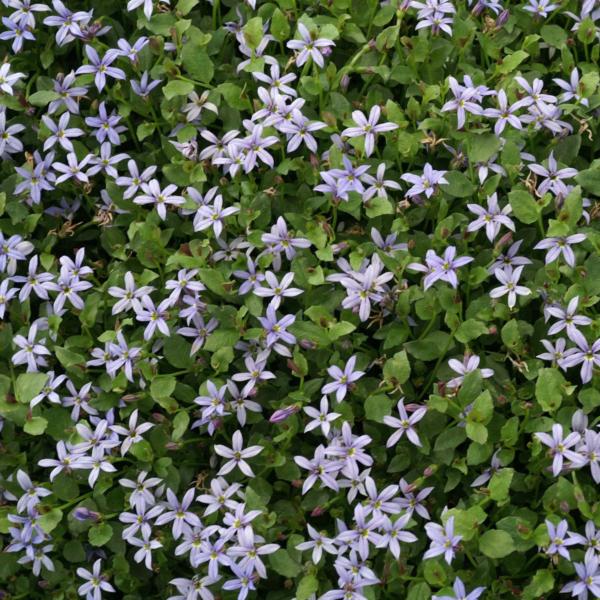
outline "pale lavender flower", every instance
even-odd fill
[[[52,355],[45,345],[45,339],[36,342],[38,325],[34,324],[29,327],[27,338],[19,334],[13,338],[13,343],[20,348],[12,357],[12,363],[15,365],[27,364],[27,372],[37,372],[39,367],[46,367],[47,363],[43,356]]]
[[[228,459],[228,460],[221,468],[218,473],[219,476],[230,472],[237,466],[247,477],[254,477],[254,474],[250,466],[245,459],[254,457],[263,451],[263,447],[258,445],[250,446],[245,449],[243,447],[243,440],[241,432],[238,430],[232,435],[232,446],[231,448],[218,444],[214,446],[214,450],[218,455]]]
[[[89,63],[78,68],[76,72],[77,75],[89,73],[95,75],[95,85],[100,93],[105,86],[107,77],[122,80],[126,79],[125,73],[122,69],[110,66],[120,55],[119,50],[113,49],[108,49],[101,59],[98,53],[91,45],[87,44],[85,48]]]
[[[223,222],[226,217],[238,213],[240,209],[236,207],[231,207],[223,208],[223,203],[222,196],[219,195],[215,198],[213,206],[209,205],[200,206],[197,211],[193,221],[194,231],[202,231],[212,227],[215,237],[219,237],[223,230]]]
[[[577,444],[580,440],[580,434],[576,432],[572,432],[563,439],[563,430],[562,425],[555,423],[552,427],[552,435],[542,432],[536,432],[535,435],[544,445],[548,446],[553,457],[552,471],[554,476],[558,476],[563,468],[563,462],[565,458],[576,463],[580,462],[581,458],[577,452],[568,449]]]
[[[146,507],[153,506],[156,501],[154,495],[150,489],[160,484],[162,480],[159,478],[151,478],[147,479],[148,472],[143,471],[139,473],[136,481],[124,478],[119,480],[120,485],[128,489],[134,490],[130,493],[129,501],[131,506],[137,508],[140,512],[144,512]]]
[[[554,11],[561,6],[558,4],[551,4],[551,0],[528,0],[529,4],[523,7],[523,11],[524,10],[530,13],[536,17],[545,18],[548,16],[548,13]]]
[[[426,163],[423,168],[423,172],[421,176],[409,173],[401,175],[401,179],[413,185],[406,193],[406,197],[413,197],[424,193],[429,199],[435,192],[440,184],[446,184],[449,182],[443,177],[448,171],[440,171],[434,170],[430,164]]]
[[[524,268],[523,266],[516,267],[513,271],[511,265],[503,269],[497,268],[494,273],[501,285],[491,290],[489,294],[491,298],[499,298],[508,294],[508,306],[511,310],[516,304],[517,296],[526,296],[531,294],[531,290],[525,286],[518,285],[519,279]]]
[[[87,462],[83,463],[81,458],[86,459],[79,454],[72,453],[72,447],[67,445],[62,440],[57,443],[56,450],[58,459],[42,459],[38,461],[38,465],[46,468],[53,467],[53,469],[50,473],[49,478],[52,483],[55,477],[63,471],[70,473],[72,469],[85,469],[88,467]]]
[[[559,78],[553,78],[553,80],[560,88],[564,90],[560,97],[560,101],[563,103],[573,99],[581,103],[582,105],[587,107],[589,104],[589,99],[581,97],[579,72],[576,66],[574,67],[571,72],[569,81],[568,82]]]
[[[56,404],[60,404],[61,400],[59,395],[55,390],[68,378],[63,374],[55,376],[54,370],[47,372],[48,380],[38,395],[35,396],[30,402],[30,407],[32,408],[46,398],[52,403]]]
[[[200,527],[202,524],[199,517],[194,513],[188,510],[191,504],[194,500],[195,492],[194,488],[189,489],[185,494],[181,502],[169,487],[166,491],[167,497],[167,502],[165,506],[168,510],[164,512],[156,519],[155,524],[159,526],[172,522],[172,533],[174,539],[178,539],[182,534],[184,530],[188,530],[192,527]]]
[[[559,338],[554,345],[549,341],[544,339],[540,340],[540,341],[546,350],[546,353],[538,354],[536,358],[549,361],[559,366],[561,369],[566,370],[564,360],[568,355],[565,350],[566,344],[565,338]]]
[[[597,484],[600,483],[600,433],[587,429],[584,434],[583,443],[576,450],[582,455],[582,460],[580,464],[584,465],[589,465],[590,467],[592,477]]]
[[[454,534],[454,516],[449,516],[444,526],[436,523],[429,523],[425,524],[425,528],[427,535],[431,541],[430,547],[422,557],[426,559],[438,556],[443,555],[446,562],[450,565],[454,558],[462,537]]]
[[[37,273],[39,259],[38,255],[34,255],[29,262],[27,276],[13,276],[11,281],[24,284],[19,293],[19,299],[22,303],[27,299],[33,290],[38,297],[45,300],[49,300],[48,291],[56,289],[51,283],[55,276],[48,272]],[[17,290],[12,290],[8,291],[4,289],[5,298],[10,299]],[[0,290],[2,290],[2,284],[9,283],[7,279],[0,284]],[[2,291],[0,291],[0,306],[2,303]]]
[[[356,360],[356,356],[352,356],[347,362],[343,370],[334,365],[328,368],[327,372],[334,381],[324,385],[321,390],[322,394],[336,393],[336,401],[339,403],[344,399],[351,385],[365,374],[363,371],[355,370]]]
[[[417,407],[409,418],[402,398],[397,402],[397,408],[400,415],[400,419],[390,416],[383,416],[383,423],[397,430],[387,439],[386,447],[392,447],[399,441],[404,433],[411,443],[417,446],[423,446],[416,431],[414,425],[424,417],[427,411],[426,407]]]
[[[321,559],[323,550],[330,554],[336,555],[338,551],[331,538],[327,537],[307,523],[308,532],[311,539],[312,540],[296,545],[296,549],[303,551],[312,549],[312,553],[311,557],[313,564],[317,565]]]
[[[339,413],[329,412],[329,404],[326,394],[321,399],[319,409],[308,406],[303,408],[304,412],[313,419],[305,426],[304,433],[311,431],[320,426],[322,434],[326,437],[330,434],[331,423],[341,416]]]
[[[500,90],[497,95],[498,109],[490,108],[484,110],[483,114],[487,117],[496,118],[496,123],[494,129],[494,133],[498,136],[503,132],[507,124],[517,129],[522,129],[521,119],[515,114],[518,109],[527,106],[527,99],[520,100],[511,105],[509,105],[505,90]]]
[[[395,500],[399,507],[411,515],[415,512],[428,521],[430,518],[429,514],[423,503],[429,494],[433,491],[434,487],[426,487],[416,493],[416,486],[407,482],[402,478],[399,482],[399,488],[404,497],[400,497]]]
[[[561,520],[556,526],[546,518],[545,522],[550,542],[545,551],[548,556],[559,555],[570,561],[571,559],[570,554],[567,548],[569,546],[580,543],[577,537],[572,537],[568,530],[568,524],[565,519]]]
[[[150,535],[145,535],[142,533],[142,539],[133,537],[128,539],[129,544],[139,548],[134,555],[134,560],[138,563],[143,561],[147,569],[152,570],[152,551],[162,547],[162,543],[155,539],[150,540]]]
[[[401,550],[400,542],[413,543],[417,541],[417,536],[404,530],[412,516],[410,512],[408,512],[393,521],[388,517],[385,517],[380,529],[384,533],[381,533],[381,539],[377,547],[380,548],[388,548],[396,560],[400,560]]]
[[[74,148],[70,138],[80,137],[86,133],[78,128],[68,128],[71,113],[65,112],[60,116],[58,126],[49,116],[43,115],[41,119],[51,134],[44,143],[43,149],[47,150],[51,148],[57,143],[64,149],[69,152],[73,152]]]
[[[12,86],[16,84],[19,79],[26,77],[25,73],[10,73],[11,67],[10,62],[4,62],[0,67],[0,90],[7,94],[11,96],[13,95],[13,90]]]
[[[184,106],[183,111],[186,115],[187,121],[190,122],[198,118],[203,110],[209,110],[218,115],[218,107],[213,103],[208,101],[210,91],[206,90],[199,96],[195,91],[188,95],[189,102]]]
[[[487,210],[478,204],[470,203],[467,204],[468,209],[477,216],[477,219],[469,223],[466,231],[473,232],[485,227],[486,235],[490,242],[494,240],[500,231],[502,224],[514,233],[515,229],[514,223],[508,216],[512,211],[511,205],[507,204],[504,208],[500,209],[496,192],[487,197]]]
[[[78,594],[81,596],[86,596],[86,600],[100,600],[101,598],[102,591],[109,592],[114,592],[116,591],[112,585],[108,582],[106,578],[101,572],[101,559],[97,559],[94,563],[91,572],[82,567],[78,567],[76,572],[79,577],[85,580],[85,583],[78,587]]]
[[[376,105],[371,108],[368,119],[362,111],[357,110],[352,112],[352,118],[356,126],[348,128],[342,131],[342,136],[350,138],[364,137],[365,156],[371,156],[375,148],[376,139],[378,134],[394,130],[398,128],[397,124],[389,122],[383,123],[378,123],[381,115],[381,108]]]
[[[600,582],[599,561],[597,556],[586,556],[583,563],[572,563],[575,569],[578,577],[576,581],[567,583],[560,591],[562,593],[571,593],[572,597],[577,596],[579,600],[587,600],[589,591],[594,598],[600,598]]]
[[[477,115],[483,114],[483,110],[477,101],[473,101],[479,95],[475,88],[461,86],[454,77],[450,76],[448,79],[450,89],[454,95],[454,99],[447,101],[442,107],[441,112],[452,111],[456,111],[457,115],[457,128],[462,129],[465,124],[467,112]]]
[[[16,477],[20,486],[25,493],[19,499],[17,503],[17,511],[21,513],[32,509],[40,503],[42,498],[52,495],[52,491],[45,488],[34,485],[27,473],[20,469],[18,469]]]
[[[270,304],[275,310],[279,307],[283,298],[296,296],[303,293],[302,289],[291,287],[290,286],[294,278],[294,273],[288,273],[284,275],[280,282],[272,271],[265,272],[265,282],[269,287],[262,285],[255,287],[253,291],[254,295],[261,297],[271,298]]]
[[[2,17],[2,24],[8,29],[0,33],[0,40],[13,40],[12,45],[12,50],[14,54],[20,53],[23,47],[24,40],[35,40],[35,37],[32,32],[26,25],[19,22],[15,22],[10,18]]]
[[[128,0],[127,9],[128,11],[132,11],[139,7],[143,5],[143,11],[145,16],[147,20],[150,20],[153,12],[153,8],[154,0]],[[161,0],[162,3],[166,4],[170,4],[170,0]]]
[[[311,152],[316,153],[318,146],[317,142],[312,133],[328,126],[324,123],[319,121],[311,121],[302,114],[298,109],[292,112],[292,117],[289,121],[285,121],[278,125],[278,130],[287,135],[288,139],[287,152],[292,152],[299,148],[302,142]]]
[[[148,323],[144,331],[144,339],[149,340],[154,336],[157,328],[164,336],[170,336],[170,332],[168,324],[166,320],[169,317],[168,310],[172,304],[168,298],[162,301],[156,306],[149,296],[145,295],[141,299],[139,307],[134,306],[136,313],[136,320],[142,322]]]
[[[545,263],[549,264],[555,261],[562,254],[565,261],[572,269],[576,264],[575,255],[570,245],[580,243],[588,238],[584,233],[579,233],[564,237],[555,237],[547,238],[537,243],[533,249],[543,249],[548,250],[545,259]]]
[[[484,587],[478,587],[469,593],[467,594],[465,586],[461,579],[457,576],[453,584],[454,596],[443,596],[433,595],[431,600],[477,600],[484,592],[486,588]]]
[[[584,335],[579,331],[578,326],[586,326],[592,324],[592,319],[583,315],[576,314],[579,301],[579,296],[575,296],[570,300],[565,310],[559,306],[549,306],[546,310],[552,316],[559,320],[551,326],[548,331],[548,335],[554,335],[565,330],[569,339],[583,346],[586,342]]]
[[[582,335],[582,339],[575,340],[579,347],[568,352],[568,356],[565,356],[563,363],[564,367],[567,368],[581,364],[580,378],[583,384],[590,382],[592,378],[594,365],[600,367],[600,339],[596,340],[591,346]]]
[[[366,173],[363,177],[363,181],[370,186],[363,192],[363,202],[368,202],[372,197],[384,198],[388,198],[386,188],[397,190],[402,189],[399,183],[393,180],[385,179],[385,163],[380,163],[377,169],[376,178]]]
[[[136,408],[129,417],[128,428],[126,428],[120,425],[114,425],[110,426],[110,430],[125,438],[122,440],[120,452],[123,457],[126,454],[132,445],[142,440],[142,434],[151,429],[154,425],[151,423],[143,423],[137,424],[139,412]]]
[[[295,74],[291,73],[281,76],[279,64],[273,64],[270,68],[270,75],[259,72],[252,72],[252,76],[260,81],[268,84],[269,86],[280,94],[296,97],[298,92],[287,84],[296,80],[297,76]]]
[[[427,266],[416,263],[409,264],[407,268],[427,273],[424,279],[424,289],[431,287],[436,281],[440,280],[449,283],[455,290],[458,286],[457,269],[473,261],[472,257],[465,256],[456,258],[456,247],[450,246],[446,248],[442,257],[438,256],[432,249],[427,251],[425,260]]]
[[[67,153],[67,164],[56,162],[53,163],[52,167],[58,172],[63,174],[58,176],[55,182],[57,185],[72,178],[81,183],[88,183],[89,179],[86,173],[83,172],[84,167],[89,163],[93,156],[92,154],[87,154],[80,162],[75,153]]]
[[[162,79],[156,79],[150,80],[148,71],[144,71],[139,81],[132,79],[130,81],[131,88],[134,93],[144,99],[147,99],[151,92],[162,83]]]
[[[54,114],[63,104],[67,110],[73,114],[79,114],[79,105],[77,100],[86,94],[88,90],[86,87],[82,86],[73,87],[76,79],[76,74],[72,71],[66,75],[60,73],[53,82],[53,90],[58,94],[59,98],[51,101],[48,107],[48,114]]]
[[[132,273],[129,271],[124,275],[125,288],[120,288],[114,285],[108,288],[109,295],[119,299],[112,309],[112,314],[115,315],[124,311],[128,311],[133,308],[137,311],[141,310],[140,299],[152,292],[154,288],[150,286],[145,286],[137,287]]]
[[[354,527],[338,534],[336,539],[349,544],[352,549],[356,550],[362,559],[365,560],[369,557],[369,543],[377,547],[382,542],[382,536],[376,530],[380,528],[384,521],[384,516],[376,517],[372,516],[370,520],[366,520],[369,514],[366,508],[360,504],[354,507]]]
[[[118,124],[122,118],[113,111],[109,116],[106,110],[105,102],[101,102],[98,108],[98,117],[85,117],[85,123],[90,127],[96,129],[94,134],[98,142],[101,143],[108,139],[114,145],[120,145],[120,138],[119,134],[127,130],[127,128]]]
[[[336,45],[333,41],[325,38],[318,38],[310,32],[304,24],[299,22],[297,26],[301,39],[297,40],[295,39],[287,42],[287,47],[298,52],[296,56],[296,66],[302,66],[310,57],[316,65],[323,69],[324,61],[323,57],[326,51],[331,47]]]
[[[518,240],[512,244],[506,252],[506,254],[500,254],[488,268],[488,272],[493,274],[497,268],[501,268],[523,266],[533,263],[531,260],[525,257],[518,256],[517,254],[521,245],[524,240]]]
[[[123,195],[123,199],[129,199],[135,196],[135,195],[142,184],[148,184],[152,178],[158,167],[154,165],[148,167],[140,174],[137,163],[133,160],[129,160],[127,164],[129,171],[129,176],[119,176],[116,180],[116,185],[127,188]]]
[[[190,351],[190,355],[193,355],[201,349],[209,333],[210,333],[216,329],[219,323],[217,319],[211,318],[208,323],[205,323],[201,315],[193,315],[191,319],[193,327],[189,326],[183,327],[178,329],[177,333],[185,337],[195,337]]]
[[[169,184],[162,191],[159,183],[156,179],[152,179],[149,183],[141,183],[141,188],[144,193],[134,198],[133,202],[138,205],[155,204],[158,215],[164,221],[166,218],[166,209],[168,204],[175,206],[180,206],[184,204],[185,200],[182,196],[174,195],[177,190],[177,186],[173,184]]]
[[[339,487],[336,481],[337,474],[340,470],[340,466],[336,461],[332,461],[327,458],[325,454],[325,448],[320,444],[315,450],[313,459],[309,460],[303,456],[295,456],[294,461],[299,467],[308,471],[308,475],[304,481],[302,489],[302,495],[306,494],[318,480],[324,486],[337,491]]]
[[[357,464],[359,463],[368,467],[372,466],[373,462],[373,458],[366,452],[365,447],[371,443],[372,439],[369,435],[354,435],[349,423],[345,421],[342,426],[340,434],[332,440],[330,445],[324,452],[329,456],[343,460],[343,464],[348,465],[352,463]]]

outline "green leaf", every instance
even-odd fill
[[[36,396],[40,393],[48,379],[47,375],[43,373],[27,373],[18,375],[15,385],[15,397],[19,403],[27,404]]]
[[[575,181],[585,190],[597,196],[600,196],[600,168],[590,168],[592,169],[581,170],[575,178]]]
[[[173,441],[178,441],[186,432],[188,428],[190,422],[190,418],[188,412],[182,411],[177,414],[173,420],[173,429],[171,437]]]
[[[510,534],[504,531],[495,529],[484,532],[479,539],[479,548],[482,553],[491,558],[496,559],[502,558],[512,553],[515,549],[514,542]]]
[[[211,81],[214,75],[214,65],[204,48],[197,44],[188,43],[184,45],[182,52],[182,59],[184,68],[191,78],[203,82],[207,83]]]
[[[296,600],[309,600],[312,594],[316,593],[318,589],[318,579],[313,575],[305,575],[300,581],[296,590],[296,594],[295,596]]]
[[[504,503],[508,498],[508,493],[514,474],[514,469],[510,468],[503,468],[494,473],[488,486],[490,493],[490,497],[498,503]]]
[[[29,96],[27,100],[29,104],[39,107],[43,107],[47,105],[51,102],[60,98],[59,94],[57,92],[50,90],[42,90],[34,93]]]
[[[541,598],[547,593],[553,591],[555,585],[553,572],[547,569],[538,569],[536,572],[531,581],[523,590],[522,597],[521,595],[522,600],[533,600]]]
[[[431,600],[431,589],[426,582],[418,582],[418,583],[411,585],[406,600]]]
[[[283,42],[289,39],[290,35],[290,27],[288,19],[282,11],[278,8],[276,8],[271,18],[271,33],[278,42]]]
[[[150,385],[150,393],[153,399],[170,397],[176,386],[176,377],[169,375],[155,376]]]
[[[259,45],[263,37],[263,22],[261,17],[254,17],[246,23],[242,29],[243,36],[249,48],[255,50]]]
[[[69,562],[81,562],[85,561],[86,555],[85,550],[82,543],[76,540],[70,540],[66,542],[63,548],[63,557]]]
[[[546,412],[555,412],[560,406],[562,402],[563,393],[566,382],[563,376],[559,370],[555,368],[542,368],[538,373],[538,377],[536,382],[535,391],[536,398],[541,408]]]
[[[544,25],[540,32],[543,40],[549,45],[556,48],[560,48],[566,45],[569,36],[565,30],[561,27],[556,25]]]
[[[55,347],[54,351],[58,359],[62,365],[66,368],[76,365],[85,365],[86,361],[86,357],[78,353],[72,351],[66,348],[60,347]]]
[[[525,190],[516,189],[508,193],[509,201],[513,213],[522,223],[529,224],[536,222],[542,210],[530,193]]]
[[[395,401],[384,394],[377,394],[367,397],[364,404],[365,416],[367,419],[381,423],[383,422],[383,417],[391,414],[393,405],[395,404]]]
[[[469,138],[468,149],[468,157],[471,162],[475,163],[479,162],[484,163],[488,161],[494,154],[497,154],[500,149],[501,143],[501,138],[491,133],[485,133],[487,134],[473,135]]]
[[[41,527],[45,533],[49,533],[53,531],[58,525],[61,522],[63,514],[61,510],[57,508],[53,508],[53,509],[39,517],[38,522]]]
[[[383,369],[384,379],[393,385],[406,383],[410,375],[411,369],[410,363],[408,359],[406,351],[404,350],[395,354],[389,359],[386,362]]]
[[[296,577],[302,570],[302,566],[292,559],[287,550],[281,548],[269,556],[269,562],[274,571],[285,577]]]
[[[146,440],[141,440],[131,446],[130,453],[136,458],[140,461],[150,463],[153,459],[154,454],[150,443]]]
[[[404,344],[407,352],[419,360],[434,360],[442,356],[448,351],[452,349],[454,345],[449,334],[441,331],[437,331],[431,333],[421,340],[410,341]]]
[[[176,7],[178,12],[182,14],[180,15],[186,16],[193,8],[199,4],[200,0],[179,0]]]
[[[464,321],[457,329],[454,336],[459,342],[465,344],[481,336],[489,333],[488,328],[483,322],[471,318]]]
[[[477,422],[472,422],[468,421],[466,425],[466,433],[469,438],[475,442],[480,444],[484,444],[487,440],[488,436],[488,432],[486,427],[482,424]]]
[[[522,50],[518,50],[513,53],[505,57],[504,58],[501,64],[496,67],[496,73],[505,75],[512,72],[524,61],[529,57],[528,53]]]
[[[111,526],[107,523],[100,523],[90,528],[88,532],[88,539],[91,545],[96,547],[100,547],[104,545],[111,539],[113,534],[113,530]]]
[[[139,141],[142,141],[153,134],[156,129],[156,124],[151,122],[146,122],[139,124],[136,130],[136,135]]]
[[[180,96],[186,96],[194,91],[194,84],[189,82],[178,80],[172,80],[167,83],[163,88],[163,93],[165,97],[169,100],[175,97]]]
[[[44,417],[35,416],[30,419],[26,420],[23,429],[28,434],[36,436],[40,435],[44,433],[48,424],[48,422]]]
[[[443,176],[448,182],[448,184],[442,184],[441,189],[448,195],[452,197],[463,198],[469,197],[473,195],[476,189],[475,185],[469,180],[465,174],[459,171],[450,171]]]

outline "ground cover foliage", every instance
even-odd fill
[[[3,598],[112,598],[353,600],[600,597],[600,534],[599,333],[600,265],[597,197],[600,193],[598,61],[600,9],[596,1],[292,0],[51,1],[2,0],[0,87],[0,593]]]

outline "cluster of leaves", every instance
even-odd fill
[[[1,66],[0,293],[0,590],[7,598],[74,598],[83,579],[76,572],[102,558],[102,576],[125,598],[168,598],[173,580],[207,574],[206,564],[190,566],[169,526],[152,530],[160,542],[144,565],[123,535],[122,514],[136,504],[124,479],[135,481],[142,471],[162,482],[155,501],[165,503],[164,492],[207,494],[218,476],[237,484],[246,510],[259,510],[252,532],[269,547],[265,576],[251,573],[250,597],[307,600],[314,597],[422,600],[451,595],[457,577],[489,598],[550,598],[578,576],[573,563],[584,563],[585,547],[571,545],[566,557],[550,551],[548,520],[582,534],[589,521],[600,527],[600,505],[590,448],[571,444],[572,457],[537,433],[571,430],[587,440],[600,420],[600,385],[592,370],[600,363],[598,304],[600,297],[600,240],[594,196],[600,196],[599,40],[595,2],[441,2],[358,0],[173,0],[166,2],[70,1],[67,11],[91,11],[60,40],[56,24],[42,24],[64,5],[2,0],[3,31],[26,13],[34,16],[16,49],[14,35],[0,35],[0,46],[10,71]],[[451,558],[424,556],[435,536],[415,512],[407,528],[417,538],[396,554],[385,546],[351,554],[363,570],[343,585],[337,558],[327,551],[320,560],[297,546],[310,539],[307,525],[333,538],[357,519],[356,506],[368,503],[364,477],[370,476],[379,490],[398,485],[408,494],[432,487],[422,502],[432,524],[453,522],[459,541]],[[319,126],[293,146],[293,131],[267,123],[258,135],[257,164],[247,162],[255,146],[219,141],[235,130],[246,141],[261,116],[275,63],[297,95],[302,115]],[[306,463],[322,443],[336,457],[343,424],[365,439],[370,463],[357,464],[358,496],[350,501],[347,488],[307,483]],[[134,410],[137,423],[151,423],[124,452],[108,444],[95,480],[88,479],[90,466],[48,472],[62,442],[75,449],[100,419],[124,429]],[[574,298],[580,324],[563,315],[569,350],[546,357],[549,322]],[[51,563],[38,566],[15,541],[28,526],[27,511],[43,534]],[[131,303],[124,312],[113,309],[128,272],[147,289],[151,304]],[[204,593],[189,591],[173,598],[242,598],[240,591],[224,584],[232,576],[224,566]],[[222,467],[241,430],[245,446],[261,447],[239,470]],[[198,405],[232,381],[242,381],[216,413],[202,411]],[[72,72],[83,93],[72,95],[77,110],[66,110],[57,81]],[[304,430],[323,395],[329,397],[330,427]],[[493,265],[509,264],[516,251],[524,255],[517,280],[496,280]],[[89,66],[125,41],[132,47],[143,35],[146,42],[98,70]],[[24,490],[20,470],[49,493],[16,509]],[[51,283],[23,294],[32,257]],[[490,197],[506,208],[504,222],[483,212],[481,228],[472,225],[477,207],[490,207]],[[136,188],[130,162],[160,185]],[[359,110],[366,115],[379,106],[382,116],[360,134]],[[208,526],[221,522],[196,501],[190,509]],[[56,135],[52,128],[69,111],[72,136]],[[253,270],[276,278],[241,290]],[[173,292],[181,268],[198,284]],[[356,187],[348,163],[372,175]],[[134,359],[114,358],[122,345],[140,350]],[[383,163],[386,183],[365,194]],[[106,155],[102,128],[117,136]],[[93,124],[113,111],[119,125]],[[139,94],[141,75],[158,84]],[[564,253],[550,261],[543,252],[554,245]],[[526,87],[542,80],[546,99]],[[470,260],[454,267],[449,249]],[[288,336],[273,343],[267,337],[287,328]],[[508,112],[501,107],[500,90],[512,100]],[[323,172],[338,178],[325,192]],[[244,384],[242,409],[232,399]],[[277,292],[290,272],[293,288]],[[55,398],[47,387],[59,375]],[[240,163],[228,162],[242,148]]]

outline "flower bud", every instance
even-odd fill
[[[503,27],[506,23],[507,22],[510,15],[508,9],[504,9],[499,15],[496,20],[496,27],[499,28]]]
[[[99,513],[91,510],[85,507],[78,507],[72,512],[73,516],[76,520],[84,522],[89,520],[94,521],[98,521],[102,515]]]
[[[295,404],[281,409],[276,410],[271,416],[269,420],[270,423],[280,423],[288,419],[291,415],[296,413],[299,409],[299,405]]]

